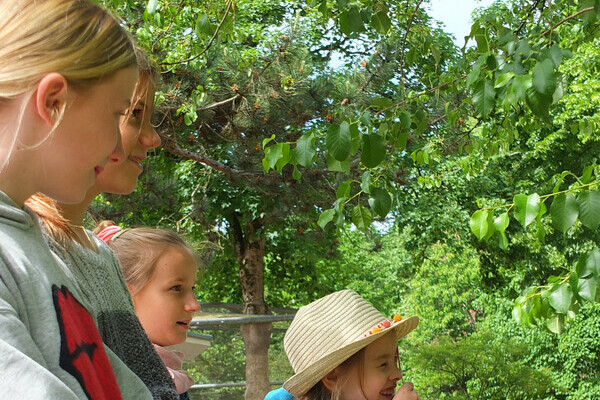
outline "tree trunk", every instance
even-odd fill
[[[244,304],[244,314],[255,315],[264,315],[270,313],[264,299],[264,257],[265,239],[255,234],[262,225],[262,221],[258,220],[249,221],[246,226],[245,232],[243,232],[237,216],[235,214],[231,220],[235,239],[236,256],[240,266],[239,276]],[[246,383],[245,400],[263,400],[270,388],[268,366],[268,351],[271,339],[272,323],[261,323],[259,324],[244,324],[241,328],[241,333],[245,344],[246,364]]]

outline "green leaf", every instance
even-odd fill
[[[360,12],[357,7],[352,7],[347,10],[341,13],[339,19],[341,31],[346,35],[349,35],[355,32],[362,32],[365,30],[364,26]]]
[[[524,307],[527,301],[525,296],[520,296],[515,300],[512,314],[514,319],[520,324],[527,324],[531,321],[528,314],[525,310]]]
[[[477,44],[479,54],[484,53],[485,53],[489,51],[488,37],[487,33],[485,29],[481,29],[475,34],[474,38]]]
[[[293,179],[299,181],[301,177],[301,174],[296,165],[294,165],[294,168],[292,174]]]
[[[436,44],[433,44],[431,47],[431,51],[434,58],[436,64],[439,65],[441,58],[441,56],[439,48]]]
[[[578,196],[577,200],[579,207],[579,218],[582,224],[591,230],[595,231],[600,224],[600,191],[595,190],[582,193]]]
[[[515,206],[514,215],[515,219],[522,224],[523,227],[527,227],[530,223],[534,221],[538,215],[541,209],[540,202],[540,198],[538,194],[535,193],[528,196],[524,194],[518,194],[515,196],[513,201]]]
[[[489,218],[489,210],[476,210],[470,219],[470,227],[475,236],[481,241],[488,233],[489,226],[488,222]]]
[[[149,14],[152,14],[157,10],[158,6],[158,0],[149,0],[147,5],[146,9]]]
[[[498,245],[502,250],[506,250],[508,247],[508,240],[505,233],[504,232],[500,232],[499,234],[498,241]]]
[[[476,110],[480,116],[484,118],[488,116],[491,112],[494,107],[495,103],[495,90],[491,82],[487,80],[483,80],[485,81],[481,81],[477,84],[473,93],[473,103]]]
[[[467,75],[466,82],[467,86],[470,87],[479,79],[480,74],[481,70],[479,68],[475,68]]]
[[[334,209],[328,209],[321,213],[318,219],[318,224],[323,230],[327,224],[332,221],[336,213]]]
[[[270,142],[276,138],[275,134],[272,134],[270,138],[267,138],[263,139],[262,144],[263,149],[264,149],[266,145]]]
[[[558,46],[555,42],[550,49],[550,54],[554,67],[558,69],[561,63],[563,55],[563,52],[559,45]]]
[[[275,167],[278,161],[283,155],[283,148],[282,143],[281,143],[268,147],[265,151],[265,157],[267,160],[268,164],[271,169],[275,169]]]
[[[363,135],[362,139],[362,143],[361,162],[368,168],[373,168],[380,164],[385,157],[386,153],[385,145],[382,137],[376,133],[372,133],[367,135]]]
[[[356,228],[364,232],[367,232],[372,220],[371,214],[369,210],[363,206],[359,204],[353,208],[352,213],[352,221]]]
[[[318,11],[322,14],[324,18],[328,18],[329,16],[329,8],[327,5],[327,1],[325,0],[324,1],[323,0],[318,8]]]
[[[383,35],[387,33],[391,25],[391,21],[386,12],[379,12],[374,14],[371,20],[371,24],[375,30],[379,33]]]
[[[564,283],[556,286],[552,291],[548,297],[548,300],[550,304],[558,313],[563,314],[567,314],[569,310],[573,296],[573,293],[571,288],[568,284]]]
[[[509,218],[508,213],[505,212],[494,219],[494,223],[493,224],[496,231],[500,232],[504,232],[509,225]]]
[[[290,159],[290,144],[286,142],[280,144],[281,148],[281,157],[277,160],[276,165],[276,169],[281,175],[283,167],[289,163]]]
[[[315,137],[313,133],[308,135],[304,135],[299,138],[293,151],[298,164],[304,167],[309,167],[314,161],[316,157]]]
[[[587,301],[594,302],[596,297],[597,291],[597,284],[598,278],[594,276],[591,276],[587,278],[580,278],[577,285],[578,295]]]
[[[585,167],[584,167],[582,175],[580,179],[585,184],[589,183],[591,180],[594,168],[594,165],[590,165]]]
[[[500,88],[506,86],[515,75],[513,72],[508,72],[498,76],[495,83],[494,88]]]
[[[412,121],[411,114],[407,112],[403,111],[399,116],[399,120],[401,124],[402,130],[404,132],[409,132],[411,128]]]
[[[349,125],[349,126],[351,138],[351,155],[353,155],[357,154],[358,150],[360,149],[361,137],[357,122]]]
[[[348,173],[350,172],[350,162],[348,158],[344,161],[339,161],[335,159],[329,154],[327,154],[327,167],[329,171]]]
[[[326,140],[327,151],[335,160],[342,161],[346,160],[349,157],[351,148],[351,136],[348,123],[345,121],[340,125],[334,124],[329,128]]]
[[[336,195],[337,200],[338,199],[343,198],[349,198],[350,196],[350,188],[352,181],[353,180],[348,180],[339,185]]]
[[[371,106],[379,110],[388,109],[386,108],[392,107],[394,103],[390,98],[386,97],[373,97],[370,102]]]
[[[369,171],[367,171],[362,174],[361,183],[361,190],[369,195],[370,193],[371,175]]]
[[[513,92],[516,98],[520,101],[526,100],[526,93],[527,89],[531,88],[532,84],[532,80],[531,75],[525,74],[527,75],[521,75],[515,76],[510,86],[509,87],[509,91]]]
[[[553,333],[558,334],[562,334],[564,331],[564,315],[560,314],[555,314],[550,317],[546,319],[545,323],[547,328]]]
[[[591,276],[600,277],[600,250],[597,248],[595,248],[590,251],[585,253],[586,254],[581,255],[575,267],[575,271],[580,278],[587,278]]]
[[[551,59],[544,59],[544,60],[536,64],[533,70],[532,77],[533,87],[537,92],[546,96],[552,96],[556,88],[557,82],[556,77],[554,71],[554,65]]]
[[[371,208],[376,214],[382,218],[385,218],[391,209],[392,203],[392,199],[390,195],[386,190],[379,188],[373,188],[371,191],[371,196],[368,201]]]
[[[525,99],[527,104],[534,114],[539,117],[545,120],[549,120],[549,108],[552,103],[552,95],[546,95],[542,94],[537,91],[532,87],[531,87],[526,90],[525,95]]]
[[[215,28],[212,25],[207,14],[203,14],[197,19],[195,29],[196,34],[201,35],[199,34],[204,34],[208,36],[212,36],[214,33]]]
[[[552,222],[555,227],[564,234],[575,222],[579,214],[577,199],[571,194],[560,194],[555,197],[551,205],[551,210]]]

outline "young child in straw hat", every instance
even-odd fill
[[[328,295],[300,308],[284,337],[284,347],[295,374],[283,384],[283,388],[297,399],[310,400],[420,400],[411,383],[404,383],[399,390],[395,392],[397,383],[402,377],[399,365],[397,342],[418,326],[419,320],[417,316],[404,319],[397,316],[389,320],[358,294],[350,290],[342,290]]]

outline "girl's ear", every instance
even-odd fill
[[[65,107],[67,100],[67,80],[61,74],[55,73],[49,73],[42,78],[38,84],[35,94],[35,105],[38,116],[45,122],[52,126],[55,124],[60,114],[60,110]]]
[[[323,384],[329,391],[333,392],[336,390],[338,382],[340,376],[340,372],[339,368],[341,367],[336,367],[335,369],[330,372],[321,380]]]

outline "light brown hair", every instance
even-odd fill
[[[169,230],[143,227],[126,230],[119,234],[118,237],[111,239],[107,243],[114,252],[118,259],[126,282],[133,296],[142,289],[148,282],[154,273],[156,266],[158,260],[167,249],[175,247],[187,252],[195,258],[195,254],[181,236],[174,232]],[[93,232],[97,233],[99,232],[96,228]]]

